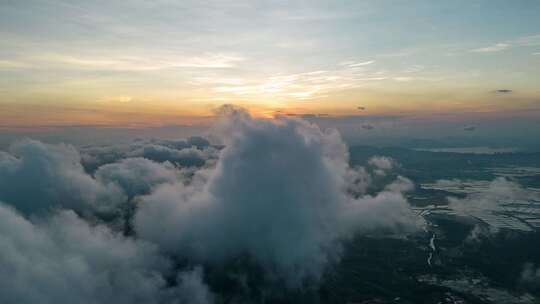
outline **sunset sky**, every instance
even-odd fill
[[[232,103],[246,107],[256,116],[271,117],[276,114],[322,114],[334,116],[399,115],[424,118],[444,114],[460,119],[464,117],[517,118],[538,119],[540,112],[540,1],[469,0],[465,1],[247,1],[243,3],[227,1],[7,1],[0,3],[0,128],[63,125],[152,126],[205,123],[218,105]]]

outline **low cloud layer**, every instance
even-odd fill
[[[184,140],[155,140],[108,146],[76,148],[65,144],[52,145],[32,140],[19,141],[0,154],[0,265],[0,303],[208,303],[220,297],[211,290],[210,272],[232,261],[246,258],[259,269],[264,280],[296,288],[309,284],[316,286],[330,266],[341,258],[343,243],[356,234],[405,233],[417,230],[417,219],[402,193],[413,188],[412,182],[402,176],[390,175],[376,179],[377,171],[390,172],[397,165],[391,158],[373,157],[367,168],[349,166],[348,151],[337,130],[324,130],[299,118],[281,117],[272,120],[256,119],[240,108],[225,106],[218,111],[220,118],[212,130],[211,139],[220,145],[212,145],[206,138],[194,137]],[[386,183],[374,191],[366,192],[374,179]]]
[[[61,207],[85,213],[109,213],[113,212],[129,199],[137,195],[148,194],[155,186],[165,183],[174,183],[181,179],[182,174],[172,162],[179,160],[176,154],[166,154],[171,158],[164,157],[160,159],[161,163],[152,161],[155,157],[146,158],[138,157],[131,157],[133,152],[123,153],[113,153],[117,156],[113,159],[107,159],[108,152],[115,151],[116,147],[99,149],[100,153],[94,154],[104,158],[107,164],[99,166],[92,175],[83,168],[80,152],[71,145],[51,145],[32,140],[24,140],[11,145],[9,152],[0,152],[0,200],[12,205],[25,214],[29,214],[43,212],[49,209]],[[178,150],[170,149],[176,153],[181,153],[189,148]]]
[[[85,173],[81,164],[79,152],[73,147],[68,145],[50,145],[31,140],[24,140],[11,146],[10,153],[0,152],[0,200],[13,205],[19,210],[27,214],[46,210],[52,207],[58,206],[79,211],[89,210],[103,212],[109,212],[125,199],[123,192],[113,184],[105,185],[98,182],[89,175]]]
[[[167,183],[171,184],[179,181],[179,174],[173,165],[167,161],[163,164],[159,164],[150,160],[143,158],[127,158],[115,163],[101,166],[95,173],[96,179],[104,185],[113,185],[121,188],[130,197],[134,197],[138,195],[149,194],[154,187],[158,185]]]
[[[102,165],[113,163],[125,158],[132,157],[141,157],[158,162],[169,162],[175,165],[185,167],[200,167],[206,164],[209,160],[216,159],[218,151],[210,145],[207,139],[200,137],[190,137],[185,140],[150,140],[152,141],[139,140],[129,144],[125,144],[108,146],[98,146],[84,147],[81,152],[82,156],[82,162],[86,170],[92,172]]]
[[[211,295],[203,283],[200,271],[179,273],[174,286],[166,282],[165,275],[172,270],[170,261],[159,254],[157,247],[151,244],[127,238],[111,231],[106,226],[92,226],[70,211],[59,212],[46,219],[31,222],[6,205],[0,204],[0,297],[1,303],[141,303],[180,303],[177,299],[186,299],[185,303],[210,303]]]

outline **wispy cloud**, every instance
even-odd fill
[[[538,35],[532,35],[520,37],[515,40],[515,43],[522,46],[539,46],[540,44],[540,34]]]
[[[333,92],[373,85],[383,81],[398,82],[406,82],[418,80],[429,81],[434,80],[418,74],[424,72],[424,67],[418,65],[398,70],[391,71],[378,68],[374,66],[375,60],[363,61],[356,61],[350,60],[337,63],[334,67],[323,70],[315,70],[301,73],[260,75],[259,77],[247,77],[243,76],[231,77],[218,73],[214,73],[199,77],[194,77],[190,84],[201,87],[207,87],[222,96],[227,96],[231,98],[258,99],[285,100],[295,99],[302,100],[322,98]]]
[[[329,71],[318,70],[303,73],[275,75],[260,79],[238,79],[218,78],[200,78],[197,80],[211,84],[222,84],[214,87],[215,91],[221,93],[231,93],[248,97],[252,97],[265,96],[275,98],[284,98],[307,99],[312,98],[319,93],[340,88],[347,88],[352,86],[351,80]]]
[[[351,68],[365,66],[372,64],[376,61],[374,60],[371,60],[367,61],[358,62],[354,61],[346,61],[341,63],[341,65],[346,66]]]
[[[110,96],[112,97],[108,97],[102,98],[97,100],[97,102],[103,102],[120,103],[128,103],[133,101],[133,97],[129,96]]]
[[[477,48],[470,50],[471,52],[482,53],[498,52],[507,50],[511,48],[517,47],[521,47],[540,46],[540,35],[530,35],[528,36],[523,36],[513,39],[502,42],[497,43],[485,47]]]
[[[21,61],[13,60],[0,60],[0,70],[6,70],[17,69],[26,68],[30,66],[26,63]]]
[[[490,46],[479,48],[471,50],[471,52],[484,53],[494,52],[498,52],[506,50],[510,48],[511,46],[511,44],[505,43],[498,43]]]
[[[244,61],[246,58],[237,55],[219,54],[204,54],[197,56],[180,56],[160,55],[140,56],[136,55],[114,56],[103,55],[99,56],[85,56],[61,54],[45,54],[43,55],[9,61],[0,61],[0,68],[51,68],[70,69],[91,70],[114,71],[143,71],[162,70],[180,68],[218,68],[218,69],[235,67],[238,63]]]

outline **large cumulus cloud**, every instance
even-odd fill
[[[203,283],[200,270],[179,273],[171,284],[164,276],[171,272],[171,263],[159,254],[157,249],[154,245],[124,237],[111,231],[104,226],[93,226],[81,219],[71,211],[60,211],[49,217],[29,221],[11,208],[0,203],[0,270],[0,303],[7,303],[137,303],[208,303],[211,299],[211,294]]]
[[[231,258],[245,254],[253,258],[270,273],[275,273],[292,285],[296,285],[306,278],[319,279],[329,261],[340,256],[340,240],[346,239],[357,232],[378,229],[400,230],[414,227],[415,219],[398,187],[392,187],[372,197],[359,192],[351,196],[351,189],[358,191],[363,187],[353,185],[363,179],[359,173],[349,167],[346,147],[336,131],[322,131],[317,127],[304,121],[282,117],[273,121],[252,118],[239,108],[227,107],[222,109],[223,118],[215,130],[224,145],[215,168],[197,172],[192,184],[164,185],[143,199],[135,218],[135,228],[139,237],[154,242],[170,253],[209,263],[219,263]]]

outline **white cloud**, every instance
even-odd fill
[[[487,53],[492,52],[497,52],[507,50],[514,47],[527,47],[536,46],[540,45],[540,35],[531,35],[529,36],[524,36],[502,42],[497,43],[489,46],[475,49],[472,49],[471,52]]]
[[[507,43],[498,43],[490,46],[479,48],[471,50],[471,52],[483,53],[496,52],[497,52],[509,49],[511,46],[511,44]]]
[[[198,261],[207,262],[222,262],[247,253],[269,273],[274,273],[283,278],[292,286],[297,286],[306,278],[319,279],[328,263],[340,255],[340,241],[358,232],[384,228],[400,231],[414,228],[416,220],[401,192],[401,187],[384,191],[373,197],[359,193],[355,196],[350,195],[350,189],[362,190],[350,184],[361,180],[348,165],[347,149],[336,131],[322,131],[317,127],[304,121],[282,117],[275,121],[254,119],[241,109],[227,106],[220,111],[224,116],[215,129],[225,146],[215,168],[196,172],[195,182],[191,184],[164,185],[148,196],[144,197],[135,217],[135,230],[141,238],[154,242],[166,251]]]
[[[384,171],[388,171],[393,169],[396,165],[396,162],[392,158],[383,156],[373,156],[368,160],[368,164],[376,168]]]
[[[374,63],[375,62],[374,60],[371,60],[367,61],[360,62],[352,61],[347,61],[340,64],[352,68],[366,66]]]
[[[217,157],[217,150],[209,145],[211,144],[205,138],[199,137],[190,137],[186,139],[172,140],[163,140],[137,141],[129,144],[125,144],[108,146],[96,146],[86,147],[82,149],[82,161],[84,166],[92,172],[100,166],[118,161],[124,158],[133,157],[141,157],[158,162],[169,162],[182,167],[200,166],[204,165],[207,161]]]
[[[245,110],[226,105],[216,112],[220,118],[212,131],[214,139],[225,146],[221,149],[214,148],[205,138],[195,137],[184,140],[140,140],[130,144],[83,148],[84,168],[80,153],[71,145],[52,145],[30,140],[19,141],[6,152],[0,152],[0,199],[19,211],[0,205],[0,266],[11,271],[0,275],[0,294],[4,286],[10,290],[0,295],[0,302],[58,302],[62,294],[67,302],[79,297],[81,303],[95,302],[114,303],[134,302],[155,303],[175,301],[194,303],[206,303],[214,299],[202,279],[203,272],[199,267],[191,272],[179,272],[162,254],[187,261],[187,265],[223,265],[238,257],[248,256],[263,272],[263,276],[297,288],[307,280],[316,284],[328,265],[340,259],[343,242],[358,233],[385,232],[404,233],[416,230],[416,218],[402,193],[409,190],[413,183],[400,176],[379,193],[365,195],[373,177],[363,167],[351,168],[348,163],[348,150],[336,130],[325,130],[300,119],[281,117],[271,120],[254,119]],[[184,153],[198,155],[205,165],[187,168],[178,165],[179,159],[185,159]],[[2,284],[17,272],[16,280]]]
[[[79,211],[88,211],[109,212],[115,209],[117,205],[125,201],[125,197],[122,191],[114,185],[103,185],[84,172],[78,151],[72,146],[66,145],[50,145],[31,140],[24,140],[14,144],[10,148],[10,153],[0,152],[0,200],[13,205],[19,210],[25,213],[32,213],[46,210],[52,207],[64,207]]]
[[[540,35],[530,35],[528,36],[523,36],[516,39],[515,38],[515,43],[521,46],[539,46],[540,44]]]
[[[540,285],[540,268],[536,267],[533,263],[526,263],[523,267],[523,269],[521,273],[521,278],[520,278],[523,283],[535,285]]]
[[[44,212],[52,208],[65,208],[87,213],[111,213],[116,211],[120,205],[136,195],[147,194],[156,186],[163,183],[173,183],[181,180],[182,175],[172,163],[183,166],[201,166],[208,160],[216,156],[216,152],[205,139],[193,137],[187,140],[165,141],[152,144],[145,142],[139,144],[88,148],[83,154],[84,160],[73,146],[61,144],[52,145],[32,140],[24,140],[11,145],[9,153],[0,151],[0,200],[12,205],[25,214]],[[81,162],[94,174],[96,178],[86,172]]]
[[[214,297],[202,280],[203,276],[203,272],[201,267],[196,267],[191,271],[187,271],[179,272],[177,276],[177,281],[179,284],[175,293],[174,303],[204,304],[208,304],[213,302]]]
[[[0,203],[0,299],[1,303],[109,303],[113,304],[132,303],[175,303],[179,299],[184,299],[186,303],[210,303],[211,294],[203,283],[201,271],[178,273],[178,286],[169,286],[165,278],[166,273],[172,271],[172,264],[159,254],[156,247],[148,243],[127,238],[113,232],[103,226],[91,226],[70,211],[59,212],[46,219],[40,219],[32,222],[24,218],[12,209]]]
[[[396,180],[390,184],[385,187],[385,189],[390,191],[393,192],[402,193],[412,191],[414,188],[414,183],[409,179],[402,176],[398,176]]]
[[[534,194],[523,188],[518,184],[501,177],[494,179],[489,185],[488,188],[476,193],[472,193],[461,199],[451,197],[448,198],[450,207],[459,212],[465,213],[477,211],[484,211],[495,210],[501,203],[505,203],[512,200],[533,198]],[[444,186],[454,186],[462,183],[458,180],[443,180],[438,183]]]
[[[159,162],[169,161],[184,166],[202,166],[209,157],[207,151],[203,151],[194,147],[179,149],[169,148],[169,147],[157,144],[146,144],[135,150],[128,153],[127,156],[132,157],[142,157]]]
[[[142,158],[130,158],[124,159],[116,163],[109,164],[99,167],[95,174],[96,179],[103,184],[113,184],[121,188],[129,197],[133,197],[137,195],[148,194],[155,187],[161,184],[178,182],[179,178],[178,173],[173,165],[168,162],[161,164]]]
[[[185,68],[204,69],[218,69],[233,68],[246,59],[242,56],[226,54],[218,54],[204,53],[198,56],[187,56],[162,54],[128,55],[120,56],[113,54],[91,55],[71,55],[59,53],[51,54],[38,55],[26,58],[18,58],[17,60],[0,62],[0,68],[17,68],[24,69],[28,68],[35,69],[67,69],[88,70],[111,71],[153,71]]]

